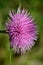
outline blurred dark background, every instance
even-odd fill
[[[20,5],[24,8],[28,9],[28,10],[35,19],[38,26],[39,32],[38,39],[35,44],[33,48],[32,46],[32,49],[24,55],[19,56],[21,55],[17,55],[13,54],[12,59],[13,57],[13,64],[16,65],[43,65],[43,0],[0,0],[0,30],[5,30],[5,24],[8,17],[8,14],[11,9],[15,9],[13,10],[16,11],[20,3],[22,4]],[[0,33],[0,65],[10,65],[10,54],[9,45],[10,41],[9,43],[9,38],[7,34]]]

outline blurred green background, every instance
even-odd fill
[[[13,57],[13,65],[43,65],[43,0],[0,0],[0,30],[5,30],[5,24],[8,17],[8,14],[11,9],[14,9],[16,11],[20,3],[21,3],[22,7],[28,9],[28,10],[35,19],[38,26],[39,32],[38,39],[35,44],[33,48],[32,46],[32,49],[24,55],[19,56],[21,55],[17,55],[13,54],[12,59]],[[9,35],[0,33],[0,65],[10,65],[10,56],[9,43],[10,43],[9,40],[8,36]]]

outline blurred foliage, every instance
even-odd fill
[[[13,54],[13,61],[14,65],[43,65],[43,0],[0,0],[0,30],[3,29],[1,30],[5,30],[5,25],[8,15],[8,14],[11,9],[15,9],[13,10],[16,11],[20,3],[21,3],[21,5],[22,7],[27,9],[35,19],[38,26],[39,32],[38,39],[36,43],[32,49],[24,55],[19,56],[21,55],[17,55]],[[9,38],[7,34],[1,34],[0,32],[0,65],[10,65],[10,56],[9,43]]]

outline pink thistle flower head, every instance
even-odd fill
[[[18,12],[14,14],[14,11],[13,10],[9,12],[11,13],[9,13],[10,19],[8,19],[8,22],[6,24],[6,28],[10,39],[10,43],[13,48],[15,53],[21,53],[22,54],[26,52],[27,49],[28,51],[31,47],[32,49],[32,47],[34,44],[34,40],[37,40],[37,27],[34,21],[34,18],[31,16],[30,15],[27,11],[28,10],[22,9],[21,11],[20,6],[17,11]]]

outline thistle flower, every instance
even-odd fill
[[[11,47],[13,47],[15,53],[21,53],[22,54],[26,52],[26,50],[30,50],[28,49],[32,48],[33,44],[34,46],[34,41],[37,40],[37,27],[33,17],[30,15],[31,14],[26,11],[28,10],[22,9],[21,11],[20,6],[17,11],[18,12],[14,14],[14,11],[13,10],[9,12],[11,13],[9,13],[10,19],[9,18],[7,24],[6,22],[6,27],[10,40]]]

